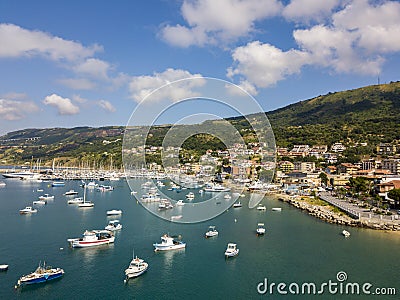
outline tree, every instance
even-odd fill
[[[400,189],[393,189],[388,192],[388,196],[389,198],[394,200],[397,205],[400,201]]]
[[[328,178],[326,174],[323,172],[322,171],[319,175],[320,180],[321,178],[321,183],[325,185],[326,186],[328,182]]]

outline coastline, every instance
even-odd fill
[[[356,227],[365,228],[387,232],[396,233],[400,233],[400,225],[389,222],[382,221],[378,222],[365,218],[358,219],[354,219],[350,217],[341,211],[337,211],[338,209],[326,202],[318,198],[317,200],[305,196],[301,197],[295,197],[280,193],[269,194],[279,200],[288,203],[293,206],[299,209],[306,211],[310,215],[322,220],[328,223]],[[324,205],[318,205],[318,203],[323,201]],[[313,201],[318,202],[316,203],[312,203]]]

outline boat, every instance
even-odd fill
[[[114,189],[114,187],[107,185],[101,185],[96,189],[99,191],[104,192],[109,191],[113,191]]]
[[[37,173],[32,172],[28,171],[24,171],[22,172],[16,172],[8,173],[4,173],[1,175],[5,178],[20,178],[26,176],[33,176],[37,174]]]
[[[94,203],[90,201],[86,201],[86,185],[84,185],[84,193],[83,202],[78,204],[78,207],[83,208],[87,208],[94,207]]]
[[[274,207],[273,209],[272,207],[272,211],[282,211],[282,208],[278,207]]]
[[[163,210],[172,209],[173,207],[172,203],[169,200],[165,199],[161,199],[161,200],[158,207],[159,210]]]
[[[19,210],[20,215],[21,214],[25,214],[36,213],[37,211],[38,210],[31,207],[32,206],[28,206],[23,209]]]
[[[107,244],[114,243],[115,238],[112,233],[111,231],[105,230],[86,230],[81,238],[69,239],[68,240],[68,241],[73,248],[81,248],[97,246]]]
[[[205,192],[229,192],[230,190],[230,188],[225,187],[219,184],[207,184],[205,188],[204,189]]]
[[[61,181],[55,181],[53,182],[52,183],[52,187],[60,187],[65,186],[65,182]]]
[[[171,221],[176,220],[182,219],[183,216],[181,215],[175,215],[171,216],[170,220],[171,218]]]
[[[1,264],[0,267],[0,271],[7,271],[9,266],[8,264]]]
[[[260,203],[257,207],[257,210],[265,211],[266,210],[266,206],[261,204]]]
[[[227,195],[224,195],[224,199],[228,200],[232,198],[229,194],[225,194]]]
[[[38,197],[40,201],[41,200],[54,200],[54,196],[52,196],[48,194],[44,194],[44,195]]]
[[[225,257],[233,257],[237,255],[238,255],[239,251],[238,247],[237,249],[237,244],[233,243],[228,243],[227,248],[225,252]]]
[[[56,268],[46,267],[45,264],[42,266],[39,264],[38,268],[33,272],[27,275],[20,277],[15,286],[15,288],[17,288],[24,285],[28,285],[33,284],[42,283],[62,277],[64,273],[64,270],[60,268]]]
[[[4,181],[0,181],[0,187],[2,187],[6,186],[6,183]]]
[[[345,237],[349,237],[350,236],[350,232],[346,231],[348,230],[343,230],[342,233]]]
[[[264,226],[264,223],[258,223],[256,231],[257,233],[257,235],[264,235],[266,230]]]
[[[77,191],[71,190],[69,191],[68,191],[63,195],[68,196],[76,195],[79,193]]]
[[[182,201],[184,200],[178,200],[176,204],[178,206],[183,206],[186,204]]]
[[[195,196],[193,192],[189,192],[186,196],[186,197],[188,200],[192,200],[196,197]]]
[[[80,204],[84,202],[82,197],[76,197],[76,198],[68,200],[67,203],[70,204]]]
[[[133,254],[133,257],[130,263],[128,268],[125,270],[125,274],[126,278],[124,281],[125,282],[130,279],[133,278],[137,277],[141,275],[148,270],[148,263],[141,259],[136,256],[135,258]]]
[[[107,211],[107,216],[117,215],[121,215],[122,214],[122,210],[118,210],[115,209]]]
[[[234,209],[235,208],[239,208],[243,206],[242,205],[240,201],[238,202],[233,204]]]
[[[105,227],[105,230],[114,231],[116,231],[122,229],[122,225],[119,220],[112,220],[108,222],[110,223]]]
[[[182,249],[186,247],[186,243],[185,242],[176,240],[168,234],[164,234],[161,238],[161,243],[154,243],[153,246],[155,247],[155,251],[164,251],[171,250]]]
[[[209,226],[208,230],[205,235],[206,238],[213,237],[218,235],[218,231],[215,228],[215,226]]]
[[[39,192],[43,192],[45,190],[41,189],[38,189],[35,191]]]
[[[43,205],[47,204],[47,202],[43,200],[36,200],[38,201],[33,201],[33,205]]]
[[[92,189],[98,186],[98,184],[97,184],[93,181],[90,182],[86,185],[85,183],[85,186],[87,186],[87,188]]]

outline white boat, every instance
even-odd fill
[[[257,207],[257,210],[265,211],[266,210],[266,206],[261,204],[260,203]]]
[[[4,173],[1,175],[5,178],[19,178],[29,176],[33,176],[37,174],[37,173],[32,172],[28,171],[24,171],[26,172],[16,172],[8,173]]]
[[[107,230],[86,230],[83,234],[82,238],[68,239],[68,241],[73,248],[80,248],[97,246],[107,244],[114,243],[115,238],[111,232]]]
[[[182,219],[183,216],[181,215],[175,215],[171,216],[170,220],[171,218],[171,221],[176,220]]]
[[[188,200],[192,200],[196,197],[195,196],[193,192],[189,192],[186,196],[186,197]]]
[[[39,200],[54,200],[54,196],[47,194],[43,194],[45,195],[39,196]]]
[[[205,192],[229,192],[230,190],[230,188],[225,187],[219,184],[207,184],[207,185],[204,189]]]
[[[264,226],[264,223],[258,223],[256,231],[257,233],[257,235],[264,235],[266,230]]]
[[[186,204],[182,201],[184,200],[178,200],[176,204],[178,206],[183,206]]]
[[[33,272],[27,275],[20,277],[16,285],[15,284],[15,288],[18,288],[19,286],[35,284],[43,283],[62,277],[64,273],[64,270],[60,268],[55,268],[47,267],[44,265],[42,266],[39,264],[38,268]]]
[[[93,181],[90,182],[86,185],[84,185],[88,187],[86,188],[92,189],[98,186],[98,184],[97,184]]]
[[[25,214],[36,213],[37,211],[38,210],[31,207],[32,206],[28,206],[23,209],[19,210],[20,215],[21,214]]]
[[[0,271],[4,271],[8,270],[9,265],[5,264],[1,264],[0,267]]]
[[[224,195],[224,199],[227,199],[228,200],[232,198],[229,194],[225,194],[227,195]]]
[[[126,281],[126,280],[137,277],[141,275],[148,270],[148,263],[141,259],[136,256],[135,258],[134,256],[130,263],[128,268],[125,271],[125,277],[126,275],[125,283]]]
[[[52,187],[60,187],[65,186],[65,183],[62,181],[55,181],[52,183]]]
[[[240,201],[238,202],[233,204],[234,209],[235,208],[239,208],[243,206],[242,205]]]
[[[41,189],[37,189],[37,192],[43,192],[45,190]]]
[[[164,234],[161,238],[161,243],[154,243],[153,246],[155,247],[155,251],[164,251],[171,250],[182,249],[186,247],[186,243],[185,243],[182,241],[175,240],[175,239],[167,234]]]
[[[205,238],[213,237],[218,235],[218,231],[215,228],[215,226],[209,226],[208,230],[205,235],[207,237]]]
[[[122,225],[119,220],[112,220],[108,222],[110,223],[105,227],[105,230],[114,231],[116,231],[122,229]]]
[[[342,233],[345,237],[349,237],[350,236],[350,232],[346,231],[348,230],[343,230]]]
[[[274,207],[273,209],[272,207],[272,211],[282,211],[282,208],[278,207]]]
[[[114,189],[114,187],[107,185],[101,185],[96,189],[99,191],[104,192],[109,191],[113,191]]]
[[[165,199],[161,199],[161,200],[158,207],[159,210],[163,210],[172,209],[173,207],[172,203],[169,200]]]
[[[238,247],[237,249],[237,244],[233,243],[228,243],[227,248],[225,252],[225,257],[233,257],[237,255],[238,255],[239,251]]]
[[[76,195],[79,193],[77,191],[71,190],[69,191],[68,191],[63,195],[69,196]]]
[[[33,205],[43,205],[47,204],[47,202],[43,200],[36,200],[38,201],[33,201]]]
[[[84,202],[82,197],[76,197],[76,198],[68,200],[67,203],[70,204],[80,204]]]
[[[122,214],[122,210],[118,210],[115,209],[107,211],[107,215],[109,216],[116,215],[120,215]]]
[[[86,185],[84,185],[84,194],[83,201],[82,203],[78,203],[78,207],[83,208],[87,208],[94,207],[94,203],[90,201],[86,201]]]

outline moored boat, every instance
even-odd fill
[[[205,235],[207,237],[205,238],[213,237],[218,235],[218,231],[215,228],[215,226],[209,226],[208,230]]]
[[[121,215],[122,214],[122,210],[118,210],[115,209],[111,210],[110,210],[106,212],[107,214],[107,216],[117,215]]]
[[[125,282],[129,279],[137,277],[141,275],[148,270],[148,263],[141,259],[136,256],[136,257],[132,259],[130,263],[128,268],[125,270],[125,274],[126,278],[124,282]]]
[[[70,190],[68,191],[63,195],[68,196],[77,195],[78,193],[78,192],[74,190]]]
[[[237,255],[238,255],[239,251],[238,247],[237,249],[237,244],[233,243],[228,243],[227,248],[225,252],[225,257],[233,257]]]
[[[69,239],[68,240],[68,241],[73,248],[80,248],[96,246],[107,244],[114,243],[115,238],[111,232],[107,230],[86,230],[81,238]]]
[[[184,200],[178,200],[176,204],[178,206],[183,206],[186,204],[182,201]]]
[[[282,211],[282,208],[278,207],[274,207],[273,209],[272,207],[272,211]]]
[[[186,197],[188,200],[192,200],[196,197],[195,196],[193,192],[189,192],[186,196]]]
[[[76,198],[68,200],[67,203],[70,204],[80,204],[84,202],[82,197],[76,197]]]
[[[243,206],[242,205],[240,201],[238,202],[233,204],[234,209],[235,208],[239,208]]]
[[[186,243],[185,243],[182,241],[175,240],[174,238],[167,234],[164,234],[161,238],[161,243],[154,243],[153,246],[155,247],[155,251],[164,251],[171,250],[182,249],[186,247]]]
[[[32,206],[28,206],[23,209],[19,210],[20,215],[21,214],[25,214],[36,213],[37,211],[38,210],[31,207]]]
[[[122,225],[119,220],[112,220],[108,222],[110,223],[105,227],[105,230],[114,231],[116,231],[122,229]]]
[[[8,264],[1,264],[0,267],[0,271],[7,271],[9,266]]]
[[[65,182],[61,181],[55,181],[52,183],[52,187],[60,187],[65,186]]]
[[[264,211],[266,210],[266,206],[261,204],[260,203],[257,207],[257,210]]]
[[[257,235],[264,235],[266,230],[264,226],[264,223],[258,223],[256,231],[257,233]]]
[[[36,200],[38,201],[33,201],[33,205],[43,205],[47,204],[47,202],[43,200]]]
[[[346,231],[348,230],[343,230],[342,233],[345,237],[349,237],[350,236],[350,232]]]
[[[17,288],[24,285],[28,285],[33,284],[42,283],[62,277],[64,273],[64,270],[60,268],[56,268],[46,267],[45,264],[42,266],[39,264],[38,268],[33,272],[27,275],[20,277],[15,286],[15,288]]]
[[[53,195],[45,194],[43,195],[38,197],[40,201],[41,200],[54,200],[54,196]]]

